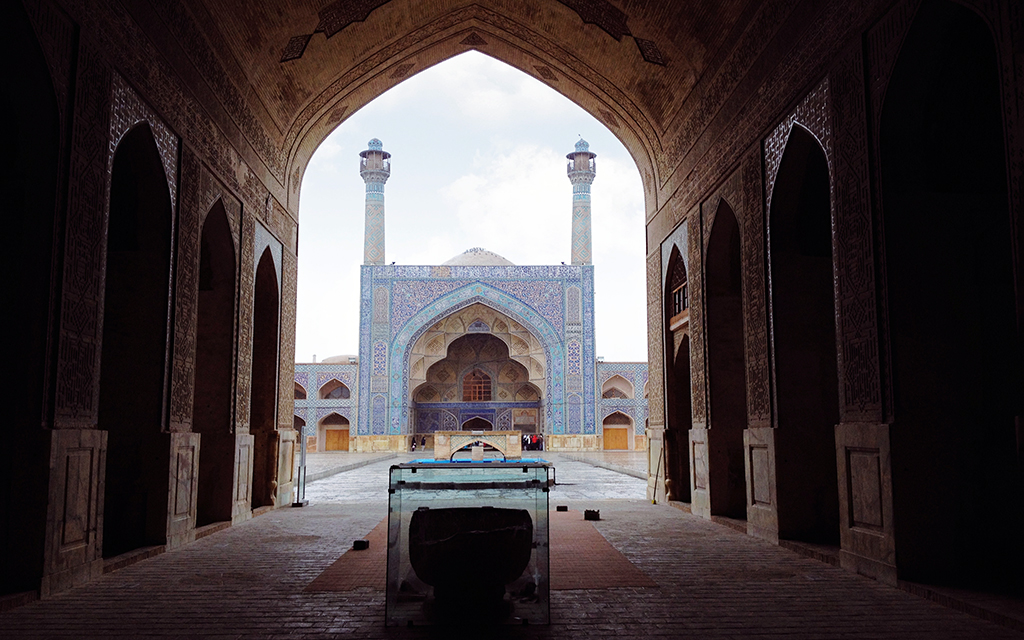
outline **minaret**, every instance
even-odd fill
[[[366,184],[364,242],[364,265],[384,265],[385,255],[384,187],[390,175],[390,153],[383,151],[382,142],[375,138],[369,141],[367,150],[360,153],[360,174]]]
[[[584,265],[592,263],[591,235],[591,200],[590,187],[596,175],[596,154],[589,151],[589,144],[581,138],[575,145],[575,152],[567,154],[567,174],[573,186],[572,239],[572,254],[571,263]]]

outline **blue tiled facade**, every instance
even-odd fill
[[[612,413],[620,412],[630,417],[633,421],[635,435],[643,435],[648,415],[648,404],[645,390],[648,378],[648,362],[598,362],[597,367],[598,380],[597,391],[597,415],[599,424]],[[631,384],[634,392],[632,398],[602,398],[602,390],[606,382],[616,375],[619,375]]]
[[[530,266],[483,266],[461,265],[423,266],[365,265],[361,266],[359,410],[358,435],[398,435],[412,433],[409,379],[410,349],[423,332],[451,314],[473,304],[482,303],[510,317],[530,331],[543,345],[548,366],[542,407],[544,432],[555,434],[597,434],[596,408],[592,400],[595,396],[595,362],[592,265]]]
[[[358,412],[358,384],[359,368],[358,364],[326,363],[295,363],[295,383],[303,388],[306,394],[306,399],[295,399],[294,404],[295,415],[306,422],[302,433],[307,436],[316,436],[319,421],[333,412],[347,419],[352,427],[357,424]],[[320,399],[320,389],[329,384],[333,379],[350,388],[350,398],[340,398]]]

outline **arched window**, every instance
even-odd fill
[[[633,399],[633,385],[618,373],[607,380],[602,386],[602,398],[621,399]]]
[[[478,369],[474,369],[471,373],[467,374],[463,380],[463,401],[491,401],[491,380],[489,376]]]
[[[670,258],[670,270],[668,278],[670,297],[668,301],[669,307],[669,318],[675,319],[688,309],[688,288],[686,267],[678,248],[673,246]]]
[[[348,387],[336,379],[333,379],[320,388],[319,394],[321,399],[349,399],[351,393]]]
[[[294,385],[294,400],[303,400],[307,399],[307,395],[305,389],[297,381]]]

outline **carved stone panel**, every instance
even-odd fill
[[[104,263],[104,229],[107,206],[107,166],[112,75],[101,54],[84,43],[78,50],[74,111],[76,115],[71,135],[71,154],[69,168],[68,209],[64,250],[60,329],[56,374],[55,428],[95,428],[98,407],[98,390]]]
[[[178,246],[176,265],[174,333],[170,402],[170,430],[176,432],[190,431],[192,426],[196,354],[198,299],[199,250],[201,218],[201,166],[196,155],[187,147],[182,150],[181,165],[181,183],[182,191],[179,211]]]
[[[166,546],[168,550],[178,548],[194,541],[197,503],[200,445],[200,434],[190,433],[171,433],[170,438],[170,447],[169,482],[167,540]]]
[[[766,299],[764,216],[760,149],[749,152],[743,159],[741,165],[743,215],[740,221],[742,237],[741,244],[743,306],[748,420],[748,425],[753,428],[769,426],[771,420],[769,368],[768,364],[769,344]]]
[[[836,429],[836,446],[837,468],[840,492],[840,529],[841,545],[840,560],[843,567],[894,585],[896,578],[891,465],[889,424],[840,424]]]
[[[107,437],[106,432],[93,429],[81,430],[62,429],[50,431],[50,471],[43,573],[41,585],[41,595],[46,596],[82,584],[102,574],[102,541],[99,534],[102,526],[102,499],[104,492],[103,474],[106,466],[105,460]]]
[[[297,431],[289,428],[278,431],[279,442],[278,451],[278,484],[275,504],[279,506],[291,504],[295,478],[295,468],[294,464],[296,447],[298,446]]]
[[[233,478],[234,490],[234,501],[232,511],[232,524],[247,520],[252,517],[251,496],[251,489],[253,469],[253,458],[254,436],[247,433],[235,435],[235,461]]]
[[[706,361],[704,331],[703,260],[703,244],[699,210],[694,210],[688,218],[689,258],[687,268],[688,274],[689,316],[691,359],[692,419],[695,428],[701,428],[707,424],[706,381]]]
[[[708,430],[700,428],[689,429],[689,440],[691,495],[691,510],[694,515],[705,518],[711,518],[710,476],[709,461]]]
[[[647,258],[647,314],[649,366],[648,394],[649,424],[663,426],[665,419],[665,409],[664,370],[668,365],[664,351],[664,303],[662,299],[662,271],[660,255],[660,249],[652,252]]]
[[[297,290],[297,258],[286,246],[282,252],[282,270],[280,348],[278,384],[279,388],[278,411],[278,429],[291,429],[293,425],[294,405],[294,392],[292,382],[294,378]]]
[[[255,242],[256,228],[259,224],[248,210],[244,210],[242,215],[240,272],[238,281],[239,291],[236,392],[236,413],[235,422],[237,433],[247,433],[249,428],[252,363],[253,316],[255,265]]]
[[[775,429],[770,427],[745,429],[743,434],[747,488],[747,534],[778,543],[778,518],[776,496],[776,484]]]
[[[836,328],[839,339],[838,365],[841,397],[841,421],[882,420],[881,386],[878,353],[878,332],[873,244],[865,87],[862,51],[859,42],[840,57],[830,76],[833,129],[836,149],[833,198],[834,219],[833,238],[835,269]]]

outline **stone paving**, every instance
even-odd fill
[[[646,451],[597,451],[595,452],[584,452],[564,453],[560,454],[566,459],[584,462],[592,465],[617,471],[631,475],[635,477],[646,479],[648,471]]]
[[[363,588],[348,592],[305,593],[301,590],[357,539],[363,537],[387,514],[386,493],[380,490],[393,460],[368,465],[310,485],[308,507],[279,509],[211,535],[185,548],[151,558],[59,595],[0,614],[0,638],[180,637],[251,638],[440,638],[469,637],[508,638],[897,638],[901,639],[1024,638],[1021,634],[752,538],[674,508],[637,499],[608,498],[609,485],[624,484],[623,495],[639,480],[550,455],[556,465],[559,484],[551,495],[552,503],[601,510],[602,519],[594,524],[606,539],[660,586],[656,587],[556,591],[552,593],[552,625],[452,631],[448,628],[384,628],[382,591]]]

